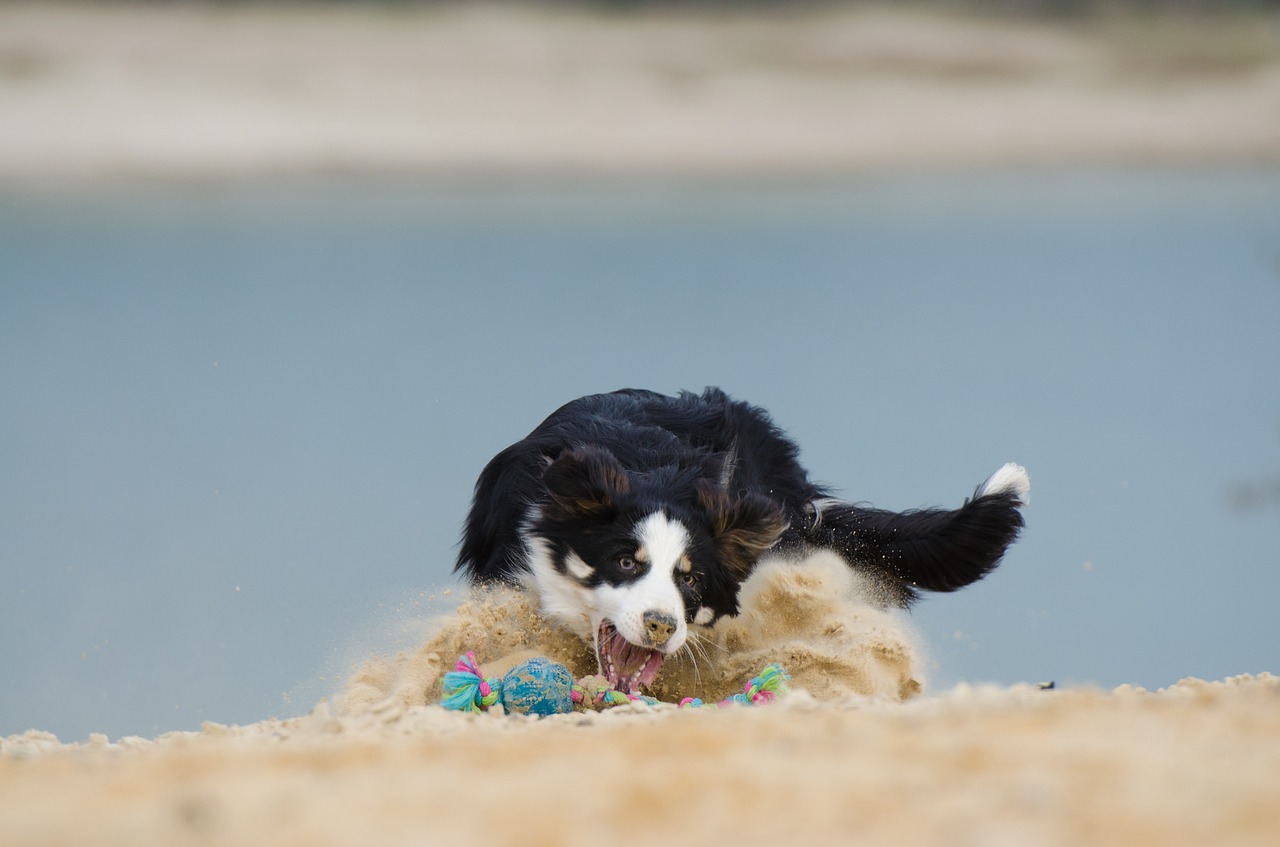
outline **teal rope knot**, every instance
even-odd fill
[[[442,681],[444,695],[441,702],[444,707],[453,710],[475,712],[485,711],[499,702],[501,698],[501,681],[496,678],[485,679],[479,670],[475,653],[470,651],[458,659],[455,670],[446,673]]]

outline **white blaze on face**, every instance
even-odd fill
[[[660,512],[655,512],[637,524],[634,535],[639,545],[637,559],[647,564],[647,571],[638,580],[617,586],[602,585],[594,589],[597,611],[601,618],[611,621],[621,635],[633,644],[644,646],[646,642],[643,617],[646,612],[656,612],[668,615],[677,622],[677,629],[662,647],[662,652],[670,654],[682,647],[687,637],[683,598],[677,586],[676,571],[689,543],[689,532],[680,522],[670,520]]]

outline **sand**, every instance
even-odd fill
[[[1263,674],[1212,683],[1190,680],[1157,693],[963,688],[899,705],[851,698],[824,703],[799,695],[771,707],[712,712],[631,711],[538,720],[464,715],[422,705],[383,718],[337,719],[321,709],[307,718],[230,728],[209,724],[203,733],[62,747],[33,733],[5,740],[0,758],[0,844],[17,845],[271,844],[275,845],[562,844],[636,839],[643,843],[789,844],[794,843],[969,844],[1274,845],[1280,835],[1280,678]]]
[[[798,689],[772,705],[711,711],[632,705],[605,712],[536,718],[456,713],[434,704],[440,663],[465,644],[497,664],[521,652],[539,649],[579,663],[583,653],[518,593],[490,593],[467,599],[419,649],[369,661],[354,674],[336,707],[323,701],[304,717],[237,726],[206,723],[202,731],[67,744],[37,730],[0,740],[0,845],[281,845],[562,844],[602,842],[755,844],[830,843],[935,844],[1274,845],[1280,837],[1280,678],[1265,672],[1212,682],[1189,679],[1161,691],[969,687],[928,694],[918,673],[919,648],[903,619],[863,605],[864,588],[826,559],[798,566],[778,562],[752,579],[741,618],[706,634],[701,673],[674,664],[668,684],[714,694],[764,659],[789,661]]]
[[[0,181],[247,177],[263,174],[589,174],[607,173],[792,174],[891,168],[1093,163],[1188,163],[1280,160],[1280,44],[1269,18],[1135,19],[1052,22],[996,16],[964,17],[859,5],[786,14],[592,13],[562,7],[520,8],[481,3],[370,6],[228,4],[71,5],[44,1],[0,4]]]

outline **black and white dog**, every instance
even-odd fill
[[[994,569],[1024,524],[1018,508],[1028,502],[1029,482],[1025,469],[1010,463],[998,469],[959,509],[889,512],[834,499],[798,464],[798,449],[761,409],[733,399],[712,387],[699,395],[686,392],[675,398],[639,389],[582,397],[557,410],[524,439],[500,452],[479,476],[456,567],[478,583],[505,582],[529,585],[540,596],[543,612],[594,644],[601,670],[615,688],[632,693],[652,683],[666,657],[685,646],[690,627],[738,613],[738,588],[766,551],[800,554],[815,548],[831,548],[872,581],[883,604],[907,607],[921,590],[950,592],[975,582]]]

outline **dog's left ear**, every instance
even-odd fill
[[[630,491],[630,480],[625,470],[609,450],[591,446],[582,446],[565,452],[544,470],[543,482],[550,497],[549,508],[558,516],[582,515],[606,519],[615,514],[619,503]]]
[[[724,488],[707,479],[696,482],[698,504],[705,512],[710,530],[723,562],[733,575],[740,581],[749,575],[760,556],[774,545],[787,526],[781,509],[771,500],[758,494],[746,494],[732,500]]]

